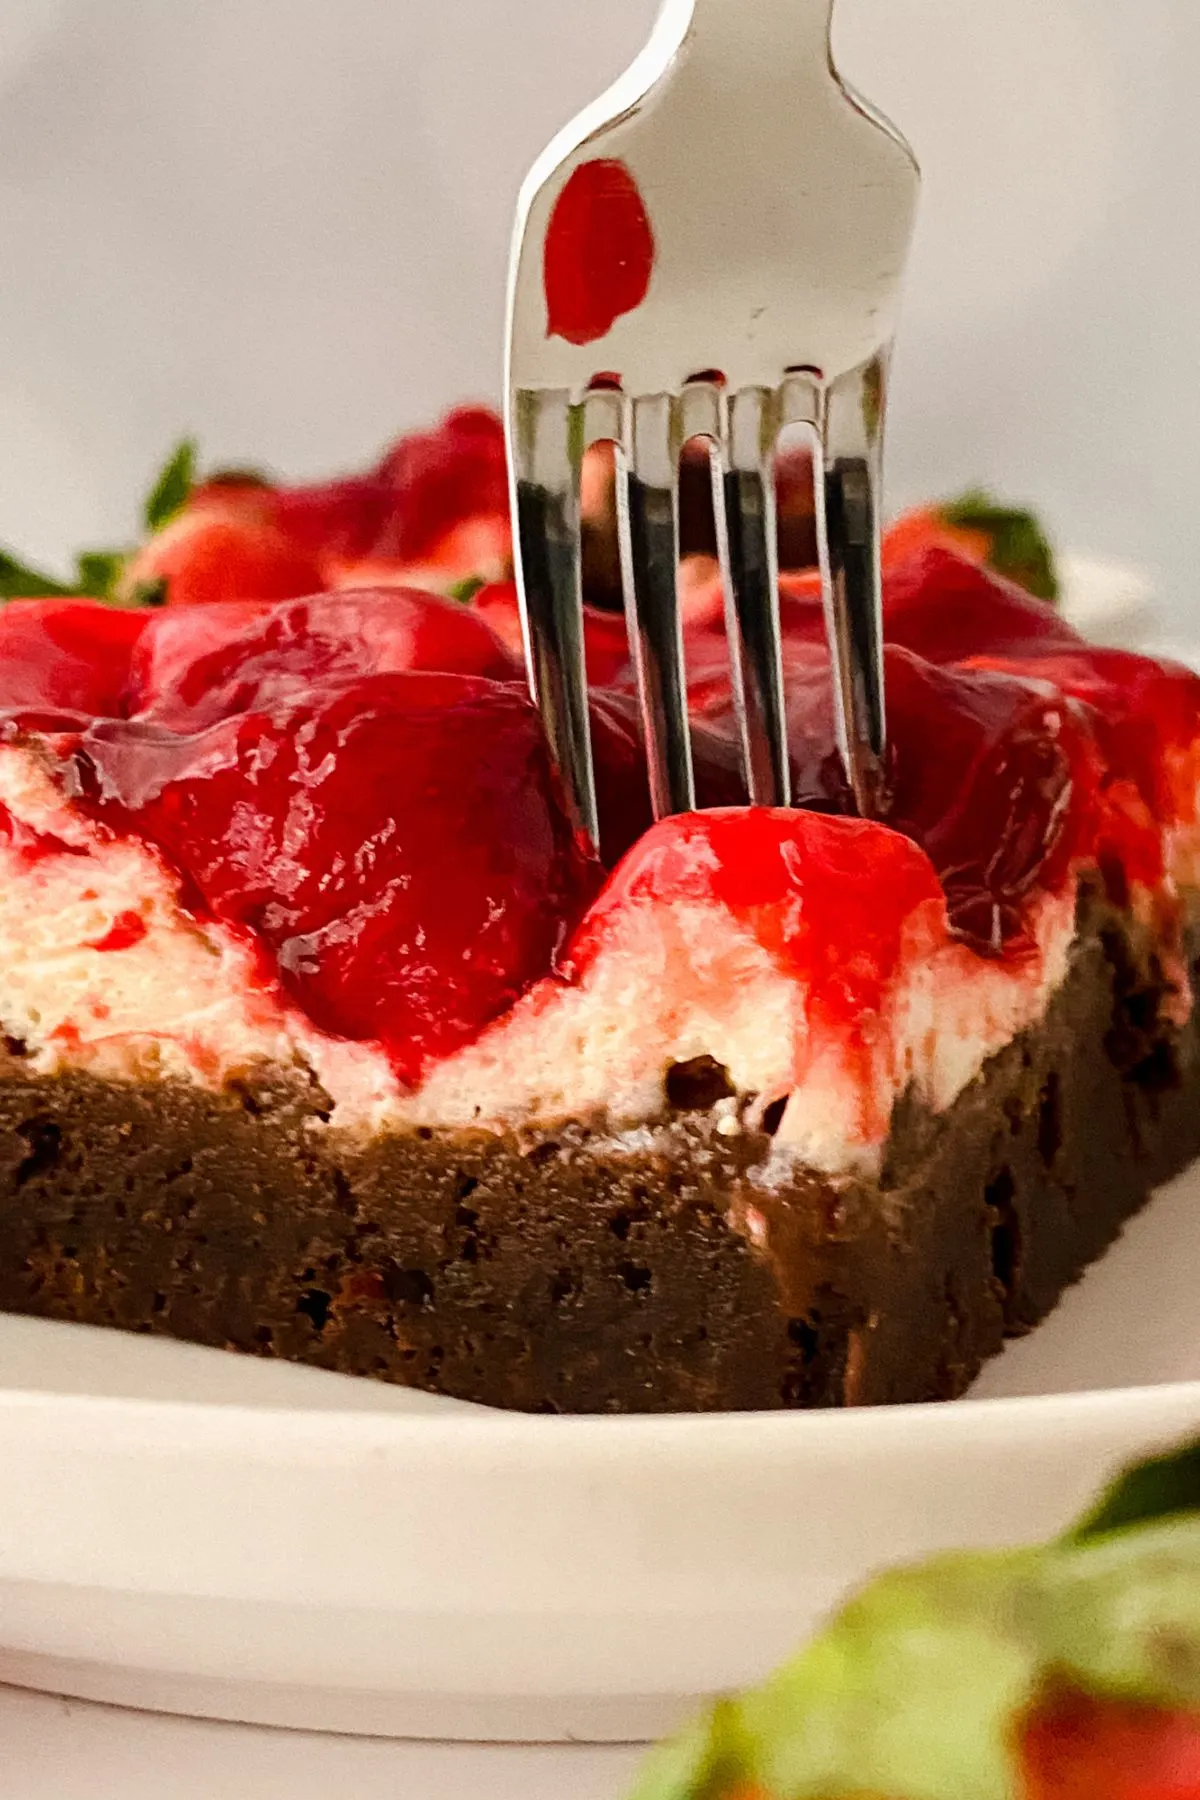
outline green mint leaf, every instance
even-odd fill
[[[185,505],[195,484],[197,455],[197,444],[190,438],[181,441],[161,470],[144,505],[144,524],[150,534],[162,529]]]
[[[985,489],[972,489],[943,505],[940,510],[947,523],[964,529],[980,531],[991,539],[988,563],[998,573],[1015,582],[1037,598],[1053,603],[1059,596],[1059,582],[1052,547],[1037,517],[1029,510],[1001,504]]]
[[[126,560],[125,552],[111,550],[80,551],[77,559],[78,579],[76,592],[105,601],[112,600]]]
[[[8,553],[0,550],[0,599],[56,597],[70,596],[77,590],[25,565]]]
[[[451,587],[448,591],[448,597],[458,603],[465,604],[469,603],[479,591],[487,585],[484,579],[478,576],[470,576],[463,579]]]
[[[1200,1512],[1200,1441],[1129,1468],[1108,1490],[1093,1509],[1070,1532],[1067,1542],[1081,1543],[1135,1526]]]

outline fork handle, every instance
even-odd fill
[[[707,55],[766,64],[777,70],[781,57],[787,63],[789,51],[828,58],[834,0],[694,0],[690,33],[695,48]]]

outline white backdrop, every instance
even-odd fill
[[[132,497],[161,450],[183,427],[198,431],[211,457],[267,459],[300,474],[362,458],[391,433],[459,396],[496,392],[508,213],[523,167],[557,124],[622,65],[647,27],[655,0],[0,0],[0,537],[45,556],[129,529]],[[1073,542],[1155,565],[1181,628],[1197,586],[1194,472],[1200,457],[1200,107],[1200,0],[839,0],[843,67],[908,130],[926,165],[926,197],[896,387],[891,475],[894,500],[980,476],[1038,498]]]

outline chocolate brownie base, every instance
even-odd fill
[[[269,1085],[213,1094],[175,1081],[146,1086],[30,1074],[16,1048],[0,1070],[0,1309],[150,1332],[373,1376],[500,1406],[578,1412],[774,1408],[933,1399],[959,1395],[1007,1336],[1035,1325],[1164,1177],[1200,1152],[1200,1066],[1194,1025],[1181,1033],[1164,1023],[1161,973],[1113,917],[1102,917],[1082,934],[1068,979],[1040,1025],[1006,1047],[944,1116],[902,1105],[880,1180],[827,1180],[786,1169],[765,1132],[725,1135],[712,1103],[721,1072],[701,1066],[675,1072],[672,1115],[660,1128],[613,1141],[576,1126],[555,1134],[393,1133],[362,1142],[327,1127],[322,1094]]]

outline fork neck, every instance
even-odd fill
[[[695,50],[741,63],[762,62],[774,67],[791,64],[799,57],[828,58],[834,0],[694,0],[690,35]]]

